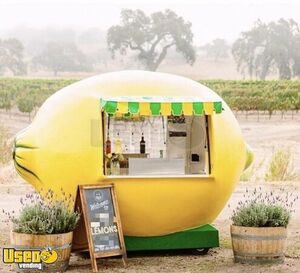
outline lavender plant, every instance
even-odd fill
[[[74,200],[71,195],[67,195],[62,191],[63,198],[57,199],[52,190],[49,190],[44,197],[37,194],[27,194],[25,199],[21,199],[22,208],[18,216],[14,216],[14,212],[10,213],[6,213],[13,223],[13,230],[18,233],[35,234],[57,234],[66,233],[74,230],[80,218],[80,214],[70,209],[71,205]]]
[[[244,201],[239,201],[237,208],[233,212],[231,219],[234,225],[238,226],[253,227],[286,227],[290,220],[291,215],[294,211],[293,207],[298,197],[293,195],[293,193],[286,192],[283,188],[278,191],[280,192],[269,191],[271,192],[263,192],[260,186],[259,189],[255,189],[251,191],[247,189],[244,195]]]

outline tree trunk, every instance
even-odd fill
[[[174,45],[176,44],[174,43],[167,45],[164,47],[157,60],[155,62],[153,55],[149,55],[146,61],[147,65],[147,69],[151,71],[156,71],[159,66],[165,58],[167,54],[168,49]]]
[[[156,71],[158,67],[156,66],[154,65],[156,64],[151,63],[147,63],[146,68],[146,70],[151,71]]]

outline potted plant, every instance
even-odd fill
[[[261,188],[259,190],[247,191],[244,195],[244,200],[239,202],[237,207],[233,212],[231,230],[231,235],[234,258],[235,262],[255,264],[270,263],[279,263],[284,261],[284,256],[287,234],[287,228],[293,209],[293,205],[298,197],[294,197],[291,193],[285,193],[282,188],[279,193],[269,192],[262,193]]]
[[[10,216],[13,223],[13,229],[11,232],[11,242],[12,246],[16,251],[21,250],[20,254],[23,258],[16,261],[17,265],[17,269],[22,269],[22,272],[51,272],[63,272],[67,269],[69,262],[73,235],[73,231],[78,223],[80,217],[79,213],[70,209],[74,201],[69,194],[69,197],[62,191],[62,198],[53,195],[53,191],[49,190],[44,198],[36,194],[30,194],[26,196],[25,200],[21,199],[22,207],[18,216]]]

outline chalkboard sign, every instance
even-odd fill
[[[93,271],[98,273],[98,269],[96,260],[97,258],[122,255],[124,266],[126,266],[126,253],[124,240],[117,203],[116,196],[114,190],[113,185],[98,186],[98,185],[87,185],[79,186],[77,197],[77,205],[80,205],[84,223],[84,228],[86,232]]]

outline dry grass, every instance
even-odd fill
[[[286,250],[286,255],[287,257],[300,259],[300,241],[293,240],[288,243],[288,246]]]
[[[300,177],[300,172],[294,169],[293,158],[291,153],[290,150],[288,150],[278,149],[278,150],[274,152],[272,156],[269,164],[268,169],[265,175],[265,180],[268,181],[298,181]]]
[[[0,184],[6,184],[4,185],[11,184],[17,184],[20,180],[20,178],[15,170],[15,169],[12,162],[8,163],[10,164],[0,165],[1,172],[0,170]]]
[[[251,181],[260,180],[259,173],[260,175],[260,170],[262,166],[264,163],[264,159],[257,163],[254,163],[247,169],[243,172],[240,178],[240,181]]]
[[[2,124],[0,122],[0,165],[2,162],[2,164],[6,163],[11,159],[12,141],[9,137],[9,133],[7,128]]]

